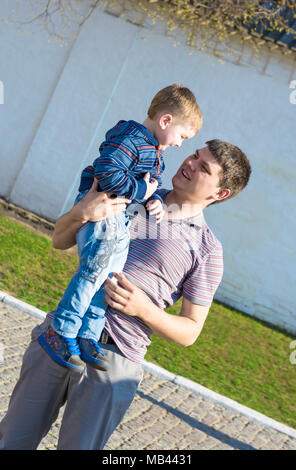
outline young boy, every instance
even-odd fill
[[[169,146],[181,146],[183,140],[193,137],[200,129],[202,122],[202,115],[194,95],[189,89],[178,84],[174,84],[159,91],[152,100],[147,117],[142,124],[132,121],[120,121],[106,133],[106,140],[100,145],[100,155],[93,164],[83,170],[79,190],[75,203],[84,197],[92,185],[93,179],[97,178],[99,185],[98,191],[109,191],[133,201],[144,203],[151,216],[155,214],[157,224],[161,220],[163,213],[161,195],[153,192],[161,185],[161,176],[164,170],[164,165],[162,152]],[[54,361],[77,372],[83,371],[86,362],[99,370],[108,370],[108,363],[100,347],[99,343],[105,323],[105,314],[106,306],[103,284],[111,272],[121,272],[126,261],[129,245],[129,229],[130,218],[125,211],[117,215],[95,223],[89,222],[82,227],[77,235],[77,241],[80,264],[78,270],[72,278],[56,310],[50,330],[39,336],[38,341]]]

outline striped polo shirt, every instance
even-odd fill
[[[146,217],[142,213],[133,218],[130,229],[131,241],[127,260],[123,271],[128,280],[140,288],[158,308],[164,309],[172,305],[182,296],[196,304],[210,307],[215,293],[221,281],[223,273],[223,256],[222,245],[207,225],[202,213],[195,217],[181,220],[163,221],[157,225],[154,219]],[[153,331],[137,317],[129,316],[108,306],[106,313],[106,323],[105,328],[123,354],[132,361],[141,363],[151,342],[150,337]],[[163,197],[168,191],[164,191]]]

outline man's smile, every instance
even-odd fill
[[[188,171],[189,170],[186,170],[182,169],[182,174],[187,180],[191,181],[191,176]]]

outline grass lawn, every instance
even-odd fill
[[[296,428],[295,398],[296,386],[296,365],[291,364],[289,358],[292,351],[289,346],[294,337],[225,305],[214,302],[203,330],[198,340],[193,346],[184,348],[154,335],[146,359],[163,367],[175,374],[183,376],[292,427]],[[50,239],[7,217],[0,215],[0,289],[47,312],[55,307],[77,265],[77,257],[75,253],[61,252],[52,248]],[[178,313],[179,303],[168,309],[169,313]]]

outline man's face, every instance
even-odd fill
[[[220,192],[219,183],[221,171],[221,167],[211,153],[208,147],[204,147],[185,159],[173,178],[173,186],[175,190],[182,194],[184,200],[191,202],[203,204],[206,203],[205,205],[216,200],[216,195]]]

